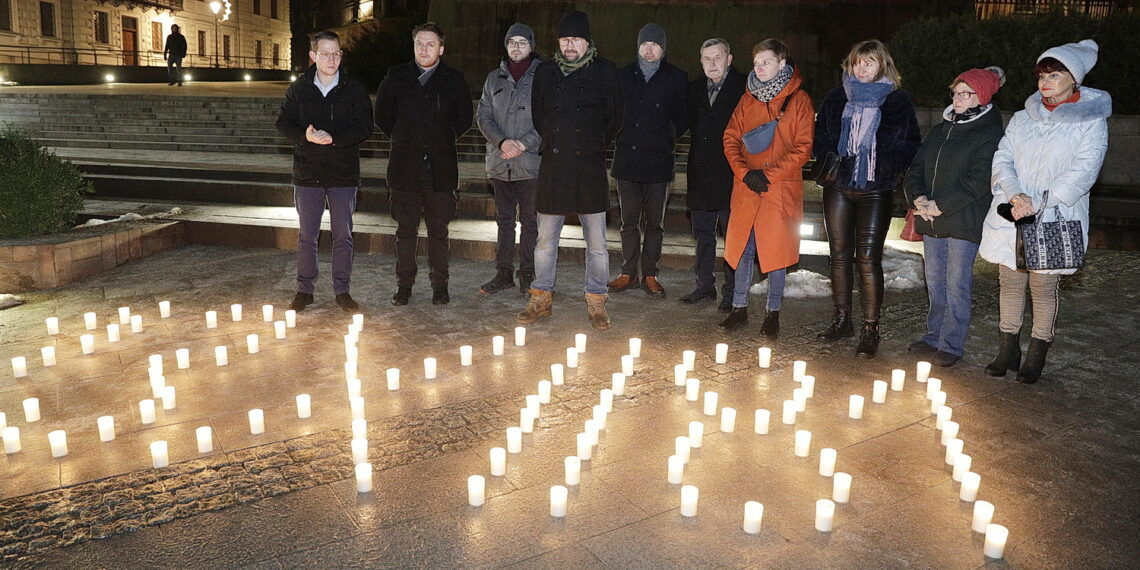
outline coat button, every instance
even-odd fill
[[[553,148],[555,149],[552,149],[553,154],[557,154],[559,153],[559,149],[557,148]]]
[[[630,148],[633,150],[637,150],[637,146],[635,145]]]
[[[635,122],[634,126],[637,127],[641,126],[640,125],[639,122]]]
[[[576,151],[576,155],[580,157],[582,154],[583,153],[579,150],[580,151]]]
[[[560,106],[558,105],[554,105],[553,108],[555,111],[560,110]]]
[[[583,131],[579,128],[576,128],[575,131],[576,133],[580,133]]]

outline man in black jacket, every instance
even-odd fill
[[[187,53],[187,43],[184,35],[180,34],[180,26],[176,24],[171,25],[171,32],[165,40],[164,57],[168,65],[168,85],[178,84],[178,86],[182,86],[182,61],[185,57]],[[177,66],[178,70],[177,74],[173,69]]]
[[[716,297],[714,270],[716,260],[717,234],[723,235],[727,228],[733,176],[723,150],[723,133],[746,87],[746,76],[733,68],[730,47],[726,40],[719,38],[705,40],[699,51],[704,75],[689,83],[688,108],[690,115],[690,146],[687,167],[687,205],[690,210],[693,235],[696,241],[694,274],[696,279],[696,289],[680,299],[682,303],[690,304]],[[720,308],[723,313],[730,310],[734,289],[734,277],[732,267],[725,263]]]
[[[429,277],[433,291],[432,304],[448,304],[448,224],[456,215],[456,192],[459,182],[456,145],[457,139],[473,125],[472,97],[463,73],[441,62],[440,58],[444,52],[444,32],[437,24],[429,22],[413,28],[414,61],[391,67],[379,87],[375,103],[375,123],[392,141],[386,177],[390,192],[391,215],[396,222],[397,290],[392,299],[392,305],[407,305],[417,272],[416,255],[417,232],[421,219],[427,221]]]
[[[648,23],[640,30],[638,37],[637,60],[618,71],[625,104],[623,127],[617,138],[612,173],[617,182],[621,214],[622,264],[620,275],[608,284],[610,290],[616,292],[641,286],[653,297],[665,297],[665,290],[656,277],[659,270],[664,231],[663,224],[669,185],[674,177],[674,153],[676,141],[687,129],[686,97],[687,91],[687,74],[665,60],[666,33],[658,24]],[[642,243],[641,224],[644,224],[644,247]]]
[[[342,54],[338,34],[326,30],[313,35],[309,55],[314,64],[308,71],[289,86],[276,123],[277,130],[294,145],[293,176],[295,203],[299,218],[299,231],[297,251],[297,292],[289,308],[300,311],[313,302],[314,282],[318,275],[317,249],[321,220],[327,201],[333,242],[332,261],[333,286],[336,303],[346,311],[357,311],[359,307],[349,294],[353,257],[352,215],[356,207],[356,196],[360,181],[360,145],[372,132],[372,109],[367,90],[340,67]]]
[[[604,330],[610,325],[605,305],[607,299],[608,259],[605,237],[606,213],[609,203],[609,186],[605,168],[605,145],[616,136],[622,123],[621,91],[615,64],[597,55],[591,40],[588,17],[580,11],[573,11],[563,16],[558,26],[559,49],[554,58],[546,60],[536,70],[531,102],[534,126],[541,137],[539,174],[536,207],[538,214],[538,241],[535,251],[535,279],[532,283],[527,307],[516,317],[520,324],[529,324],[551,314],[560,234],[567,215],[577,215],[587,246],[585,292],[588,314],[594,328]]]

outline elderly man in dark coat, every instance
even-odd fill
[[[599,56],[592,44],[588,19],[585,13],[574,11],[563,16],[558,27],[559,50],[554,58],[543,62],[536,72],[531,104],[535,128],[541,135],[539,180],[537,198],[539,236],[535,254],[535,275],[527,308],[518,315],[518,323],[529,324],[551,314],[559,239],[566,215],[577,215],[587,244],[585,294],[589,317],[594,328],[604,331],[610,324],[604,305],[607,299],[608,259],[605,241],[606,210],[609,204],[609,186],[605,168],[605,144],[617,135],[622,123],[621,91],[615,64]]]

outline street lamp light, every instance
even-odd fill
[[[220,67],[218,49],[219,44],[218,40],[219,26],[219,20],[220,22],[219,14],[222,8],[222,3],[217,0],[210,2],[209,6],[215,17],[215,62],[214,67],[216,68]]]

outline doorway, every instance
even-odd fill
[[[138,20],[132,17],[122,16],[122,49],[123,65],[128,66],[134,66],[138,65]]]

